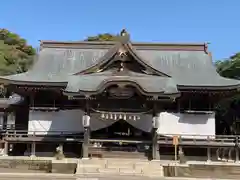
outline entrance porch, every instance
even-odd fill
[[[89,149],[89,153],[90,157],[110,158],[114,157],[146,159],[151,159],[152,157],[151,153],[152,141],[152,136],[151,132],[145,132],[131,125],[127,121],[120,119],[114,123],[110,126],[96,131],[91,132],[91,136]]]

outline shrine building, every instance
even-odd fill
[[[56,147],[60,145],[67,156],[85,158],[95,156],[107,157],[120,156],[129,156],[158,158],[160,145],[157,140],[158,136],[169,137],[180,135],[186,138],[194,137],[200,139],[210,135],[214,136],[216,131],[215,122],[214,104],[223,98],[237,93],[240,86],[240,81],[222,77],[217,73],[213,63],[211,54],[206,43],[193,44],[189,43],[184,44],[172,43],[144,43],[132,42],[129,34],[123,30],[116,42],[110,41],[106,42],[102,41],[98,42],[89,41],[75,42],[41,41],[40,50],[32,67],[24,73],[0,77],[0,83],[4,85],[7,98],[1,100],[2,121],[3,133],[16,133],[11,137],[2,135],[5,146],[5,153],[9,153],[11,148],[13,154],[22,155],[53,156]]]

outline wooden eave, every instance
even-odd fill
[[[116,81],[112,80],[114,81],[102,82],[100,85],[97,89],[96,91],[86,91],[72,92],[64,91],[63,94],[65,94],[69,96],[78,96],[82,94],[84,94],[90,96],[99,94],[103,93],[104,90],[108,87],[112,85],[115,85],[116,83]],[[172,96],[176,97],[180,96],[180,94],[179,92],[175,93],[170,93],[170,94],[162,92],[157,92],[159,93],[153,92],[148,92],[143,89],[138,83],[134,82],[130,81],[132,82],[125,80],[127,81],[118,81],[117,83],[130,84],[134,87],[137,88],[140,93],[146,96],[154,96],[167,97]]]

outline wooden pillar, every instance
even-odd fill
[[[239,163],[239,139],[237,135],[235,141],[236,141],[235,144],[235,154],[236,158],[235,156],[235,162],[238,163]]]
[[[152,160],[160,160],[160,155],[159,146],[157,142],[158,141],[158,137],[157,130],[159,126],[159,118],[158,114],[155,113],[152,120]]]
[[[3,129],[7,129],[7,125],[8,121],[7,123],[8,119],[8,112],[5,111],[3,115]]]
[[[235,156],[236,156],[235,162],[238,163],[239,163],[239,151],[238,147],[235,148],[235,154],[236,152]]]
[[[82,147],[82,158],[87,159],[89,156],[88,157],[89,153],[89,147],[90,131],[90,118],[89,113],[88,111],[84,112],[87,114],[83,115],[82,120],[82,124],[84,128],[84,137]]]
[[[8,154],[9,146],[7,141],[5,141],[4,146],[4,156],[8,156]]]
[[[90,107],[89,102],[89,96],[86,96],[86,102],[85,113],[82,118],[82,124],[84,128],[84,137],[82,147],[82,158],[84,159],[88,159],[89,157],[89,147],[90,131],[90,110],[89,105]]]
[[[152,131],[152,159],[155,160],[160,160],[160,155],[159,146],[157,142],[158,138],[157,132],[157,128],[153,128]]]
[[[228,151],[228,161],[232,161],[232,151],[235,149],[233,148],[229,148]]]
[[[84,138],[82,146],[82,154],[83,152],[82,157],[84,159],[88,159],[89,155],[88,157],[89,153],[89,146],[90,132],[90,128],[88,127],[84,127]]]
[[[218,161],[222,160],[221,159],[220,154],[219,153],[220,149],[219,147],[216,151],[216,156]]]
[[[211,162],[211,148],[209,147],[207,147],[207,162]]]
[[[36,155],[36,142],[32,142],[31,147],[31,157],[35,157]]]

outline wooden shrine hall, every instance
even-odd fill
[[[132,42],[129,34],[123,29],[116,41],[100,42],[87,41],[79,42],[73,42],[41,41],[39,53],[33,66],[27,72],[23,73],[0,77],[0,83],[3,84],[9,94],[15,94],[20,102],[11,105],[14,118],[14,125],[9,131],[2,131],[2,139],[5,143],[5,155],[9,152],[10,143],[13,149],[12,154],[22,155],[53,156],[57,146],[61,146],[66,156],[83,157],[111,157],[118,156],[157,159],[165,146],[172,146],[171,142],[162,142],[158,138],[173,138],[174,134],[186,139],[206,140],[208,136],[216,136],[215,115],[213,105],[223,98],[237,93],[240,86],[240,81],[222,77],[217,73],[212,61],[212,57],[205,43],[194,44],[158,43],[144,43]],[[5,115],[5,125],[7,120]]]

